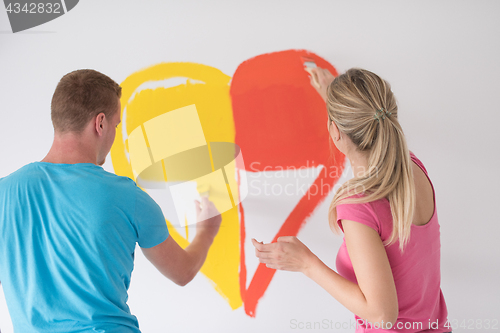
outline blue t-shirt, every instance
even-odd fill
[[[137,317],[131,314],[126,302],[133,265],[135,245],[147,248],[160,244],[168,237],[169,233],[160,207],[130,179],[112,174],[93,164],[57,164],[37,162],[25,166],[7,177],[0,179],[0,278],[15,331],[24,333],[33,332],[139,332]]]

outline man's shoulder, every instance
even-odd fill
[[[107,180],[123,184],[129,186],[136,187],[136,183],[130,178],[125,176],[121,176],[109,171],[107,171],[101,167],[97,167],[97,171],[102,177],[107,179]]]
[[[3,177],[0,177],[0,184],[4,184],[15,179],[20,179],[24,178],[26,174],[32,172],[34,163],[30,163],[28,164],[23,166],[9,174]]]
[[[128,177],[120,176],[105,170],[100,166],[88,163],[76,164],[58,164],[39,162],[33,162],[22,167],[5,177],[0,178],[0,185],[26,183],[38,180],[54,181],[59,185],[63,185],[68,181],[74,181],[80,179],[86,183],[97,183],[109,186],[115,186],[124,189],[133,189],[137,187],[134,181]]]
[[[133,194],[135,198],[138,195],[143,192],[131,178],[124,176],[116,175],[115,173],[104,170],[102,167],[95,166],[97,167],[92,170],[92,173],[95,177],[94,182],[98,183],[100,188],[104,190],[112,190],[115,196],[125,195],[129,195]]]
[[[128,177],[124,176],[117,175],[114,173],[101,169],[100,174],[103,179],[103,182],[108,186],[112,186],[115,192],[123,192],[129,194],[133,193],[137,200],[142,201],[153,201],[149,194],[139,187],[135,181]]]

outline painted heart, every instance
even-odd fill
[[[230,90],[236,133],[235,140],[245,154],[245,166],[249,172],[323,166],[318,176],[285,220],[272,240],[274,242],[281,236],[296,236],[308,218],[329,193],[342,173],[344,165],[344,155],[334,149],[330,155],[325,103],[310,84],[308,74],[304,69],[304,59],[315,62],[317,66],[328,69],[337,77],[337,71],[333,66],[317,55],[304,50],[289,50],[256,56],[240,64],[233,77]],[[245,264],[245,225],[252,222],[245,219],[244,202],[240,205],[241,227],[241,236],[240,287],[246,313],[254,318],[257,305],[270,283],[276,271],[260,263],[252,277],[248,288],[246,288],[247,270]]]

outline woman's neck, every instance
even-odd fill
[[[348,154],[347,157],[349,159],[352,171],[355,178],[360,178],[364,176],[368,171],[368,154],[359,152],[360,151],[353,151]]]

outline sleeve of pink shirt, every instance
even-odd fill
[[[337,222],[342,231],[344,231],[342,225],[341,220],[348,220],[357,222],[365,225],[373,229],[380,235],[381,233],[380,226],[377,218],[374,212],[369,203],[363,203],[361,204],[341,204],[336,207],[337,213]]]

